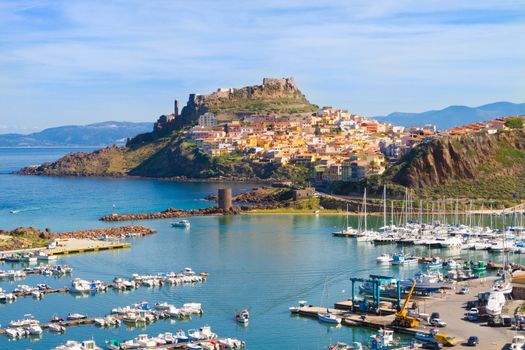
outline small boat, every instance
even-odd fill
[[[17,327],[11,327],[6,329],[6,334],[10,339],[14,339],[22,337],[26,335],[26,333],[24,329]]]
[[[210,326],[202,326],[204,327],[200,327],[197,331],[196,329],[192,329],[188,330],[188,334],[191,340],[197,341],[202,340],[216,339],[217,338],[217,334],[213,333]]]
[[[334,345],[329,345],[328,348],[330,350],[362,350],[363,348],[362,344],[358,342],[354,342],[352,345],[348,345],[348,344],[341,342],[339,342]]]
[[[66,330],[67,329],[63,326],[56,323],[52,323],[48,325],[48,328],[50,332],[59,333],[64,333]]]
[[[393,259],[393,258],[390,254],[386,253],[377,257],[376,260],[379,263],[388,263],[392,261]]]
[[[26,328],[29,334],[32,335],[38,335],[42,334],[43,331],[39,324],[34,324],[32,325],[31,325]]]
[[[71,313],[67,315],[67,320],[80,320],[88,318],[86,317],[88,316],[78,313]]]
[[[245,347],[245,345],[244,341],[232,338],[224,338],[218,340],[219,344],[221,348],[232,349],[239,349]]]
[[[55,350],[102,350],[102,348],[98,347],[94,341],[92,340],[87,340],[80,342],[69,340],[63,345],[60,345],[52,349]]]
[[[8,326],[12,328],[21,327],[28,327],[32,325],[39,325],[39,321],[35,319],[33,315],[29,314],[26,314],[22,320],[11,321],[8,325]]]
[[[189,221],[184,219],[176,222],[172,222],[171,225],[173,227],[190,228],[190,223]]]
[[[416,264],[418,263],[418,259],[417,258],[409,257],[405,254],[403,253],[396,253],[398,254],[394,254],[392,260],[389,262],[393,265],[399,266]]]
[[[307,305],[307,301],[303,300],[301,300],[298,302],[298,306],[295,306],[289,307],[289,311],[294,314],[299,312],[301,308]]]
[[[176,330],[174,337],[176,338],[178,344],[179,343],[186,343],[189,341],[189,337],[187,336],[183,330],[179,329],[180,330]]]
[[[435,257],[431,257],[433,258],[428,262],[423,263],[422,265],[424,268],[431,269],[438,269],[442,267],[443,265],[443,263],[440,257],[436,256]]]
[[[341,318],[329,312],[328,308],[326,313],[318,313],[318,319],[322,322],[333,324],[340,324],[342,320]]]
[[[243,325],[247,325],[249,321],[250,316],[248,311],[249,310],[245,309],[241,312],[237,312],[235,315],[235,318],[237,322],[243,324]]]

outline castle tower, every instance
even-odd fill
[[[174,101],[174,115],[177,117],[179,114],[178,100],[176,98]]]

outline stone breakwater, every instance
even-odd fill
[[[104,228],[85,230],[81,230],[65,232],[57,233],[52,236],[55,238],[78,238],[95,239],[102,236],[118,237],[127,236],[144,236],[156,233],[156,231],[147,227],[138,225],[131,225],[125,226]]]
[[[185,210],[173,208],[169,208],[161,212],[126,214],[111,214],[101,217],[100,220],[109,222],[124,221],[138,220],[161,219],[182,217],[201,216],[228,215],[233,215],[238,214],[241,212],[240,208],[235,206],[228,210],[223,210],[216,206],[207,208],[190,210]]]

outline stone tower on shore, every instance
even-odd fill
[[[223,188],[218,190],[218,205],[220,209],[225,210],[229,210],[233,207],[232,200],[232,189],[230,188]]]

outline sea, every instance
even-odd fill
[[[102,348],[108,339],[127,340],[144,333],[154,336],[162,332],[193,329],[208,324],[219,336],[237,338],[246,341],[246,349],[324,349],[338,341],[367,343],[373,330],[323,324],[317,320],[290,315],[288,308],[305,299],[310,304],[331,307],[335,302],[351,298],[350,277],[366,277],[371,274],[389,275],[404,278],[412,277],[418,270],[417,266],[398,268],[377,264],[375,259],[379,254],[400,251],[397,246],[379,245],[331,236],[332,232],[341,229],[346,219],[344,215],[258,214],[229,216],[191,217],[191,229],[173,228],[168,219],[131,222],[154,228],[157,234],[142,238],[128,239],[132,248],[59,257],[58,263],[73,266],[73,275],[60,278],[31,275],[20,281],[0,281],[0,287],[9,292],[20,284],[34,285],[44,283],[56,288],[68,286],[75,277],[91,280],[97,279],[109,282],[118,276],[127,278],[133,274],[156,274],[162,272],[179,271],[188,266],[199,272],[209,272],[206,283],[193,285],[149,288],[142,287],[130,292],[110,292],[80,296],[68,294],[50,294],[39,300],[24,296],[12,303],[0,304],[0,324],[5,327],[9,322],[31,314],[42,322],[48,322],[52,316],[64,317],[74,312],[94,317],[106,315],[114,308],[147,301],[151,304],[166,302],[177,305],[190,302],[202,303],[204,314],[187,320],[161,320],[144,328],[121,326],[117,328],[100,328],[90,325],[71,327],[61,336],[46,331],[40,336],[13,341],[0,335],[0,349],[50,349],[69,340],[95,340]],[[93,149],[0,149],[0,230],[31,226],[56,232],[122,225],[128,223],[107,223],[99,221],[100,217],[112,212],[127,213],[159,211],[171,207],[186,209],[200,208],[215,205],[204,197],[217,193],[218,188],[228,186],[236,193],[254,188],[256,183],[181,182],[154,179],[27,176],[12,174],[21,167],[51,161],[73,151],[89,151]],[[472,258],[488,258],[485,253],[430,250],[420,247],[406,248],[406,252],[422,255],[456,256],[470,254]],[[247,308],[252,317],[247,327],[240,326],[234,319],[235,312]],[[368,225],[373,228],[382,225],[381,217],[370,217]],[[23,268],[20,264],[3,263],[0,269]],[[357,225],[357,218],[352,216],[348,218],[351,225]]]

